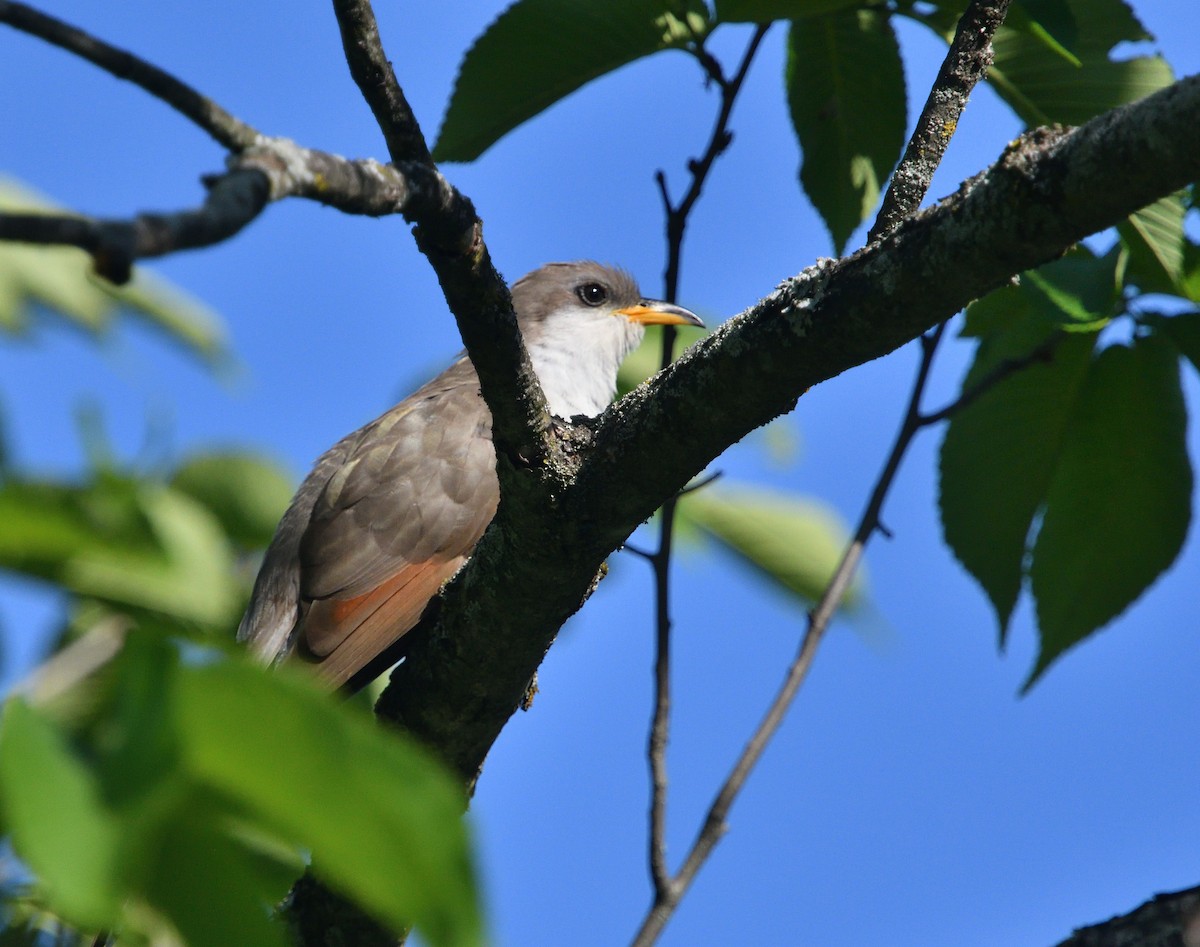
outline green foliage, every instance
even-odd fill
[[[254,550],[264,548],[272,537],[280,516],[290,500],[294,487],[291,479],[275,464],[246,451],[224,450],[195,455],[185,460],[170,479],[170,486],[200,503],[212,513],[229,539],[245,549]]]
[[[906,118],[905,82],[899,48],[888,17],[872,10],[851,9],[793,20],[789,37],[786,83],[791,119],[804,155],[800,176],[805,192],[824,219],[840,255],[852,232],[877,207],[884,183],[899,158],[904,145]]]
[[[480,924],[462,812],[465,802],[458,782],[404,735],[380,730],[370,715],[325,693],[300,674],[272,673],[239,660],[182,650],[158,634],[132,633],[105,679],[77,682],[100,693],[83,719],[49,712],[35,682],[28,698],[12,697],[5,707],[0,735],[0,806],[17,853],[34,872],[37,894],[55,912],[84,930],[113,929],[131,944],[174,929],[189,945],[283,945],[283,927],[271,914],[307,861],[317,876],[347,894],[395,930],[414,922],[432,945],[478,944]]]
[[[1115,345],[1104,350],[1089,366],[1046,496],[1044,518],[1033,549],[1030,569],[1031,589],[1036,601],[1041,647],[1028,687],[1060,654],[1123,611],[1174,561],[1184,543],[1190,519],[1193,478],[1186,447],[1186,418],[1176,352],[1159,338],[1149,335],[1137,338],[1133,346]]]
[[[663,0],[607,0],[602,4],[582,4],[568,0],[517,0],[487,28],[465,55],[433,155],[439,161],[472,161],[501,137],[588,82],[633,61],[662,50],[682,48],[702,38],[710,28],[707,10],[699,0],[683,3]]]
[[[138,270],[129,286],[117,287],[92,275],[89,256],[74,247],[48,247],[0,241],[0,333],[19,334],[30,330],[35,313],[54,313],[89,333],[102,334],[119,313],[142,319],[212,365],[228,358],[224,330],[216,314],[178,289],[148,273]],[[48,200],[10,179],[0,178],[0,211],[49,212],[60,210]]]
[[[1122,60],[1112,59],[1113,49],[1123,42],[1138,42],[1151,38],[1124,0],[1065,0],[1070,16],[1063,16],[1061,5],[1024,4],[1025,15],[1008,22],[998,30],[993,42],[995,57],[986,79],[1020,118],[1030,126],[1053,123],[1080,124],[1106,110],[1136,100],[1172,82],[1172,70],[1160,56],[1137,56]],[[917,10],[906,4],[902,12],[924,23],[948,41],[953,36],[959,4],[943,4],[931,11]],[[1035,17],[1048,17],[1041,24]],[[1036,22],[1042,29],[1031,28]]]
[[[698,490],[683,496],[677,507],[677,514],[683,522],[716,542],[742,562],[764,576],[780,589],[812,604],[820,598],[836,569],[849,538],[844,522],[824,504],[792,494],[753,488],[721,485]],[[865,597],[865,582],[860,573],[846,594],[845,605],[850,611],[862,605]]]
[[[983,393],[954,416],[947,430],[940,458],[940,507],[945,541],[990,598],[999,620],[1001,643],[1026,576],[1036,604],[1041,649],[1026,686],[1031,686],[1055,659],[1129,607],[1178,556],[1189,526],[1193,477],[1186,449],[1186,420],[1178,368],[1178,358],[1200,356],[1200,324],[1195,313],[1138,316],[1139,298],[1130,286],[1178,287],[1189,242],[1184,236],[1182,205],[1174,198],[1147,209],[1121,229],[1121,239],[1102,257],[1082,247],[969,307],[965,333],[981,340],[963,390]],[[1098,332],[1115,321],[1127,327],[1136,319],[1134,344],[1098,347]],[[996,374],[1006,363],[1019,369],[1001,377]]]
[[[1117,228],[1127,254],[1126,280],[1146,293],[1164,293],[1189,297],[1197,301],[1185,283],[1185,249],[1188,244],[1183,231],[1185,208],[1180,195],[1172,195],[1136,212]]]

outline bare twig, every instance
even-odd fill
[[[634,947],[648,947],[657,939],[686,890],[725,831],[727,814],[806,678],[821,639],[852,580],[871,534],[881,529],[881,508],[912,438],[922,426],[920,402],[946,323],[942,323],[922,338],[922,358],[903,422],[852,540],[808,622],[798,653],[788,670],[783,683],[716,796],[679,873],[672,878],[655,874],[656,898],[633,942]],[[974,0],[961,18],[957,34],[890,188],[870,239],[891,232],[904,217],[918,208],[971,88],[982,76],[991,60],[990,38],[1003,19],[1009,0]],[[659,775],[653,754],[665,740],[666,722],[661,723],[665,735],[656,742],[654,735],[660,726],[657,708],[651,743],[651,758],[656,796],[659,790]],[[651,837],[651,865],[662,841]],[[927,139],[941,135],[936,148],[927,147]],[[652,829],[654,810],[660,804],[656,798],[652,806]],[[659,644],[667,635],[660,626]],[[668,267],[668,279],[678,275]],[[664,516],[664,532],[670,522]]]
[[[260,136],[258,132],[180,80],[131,53],[99,40],[83,30],[34,9],[22,3],[0,0],[0,21],[52,43],[89,61],[118,78],[132,82],[169,105],[202,129],[227,149],[237,152],[256,144]]]
[[[0,239],[49,244],[65,244],[80,247],[93,256],[97,273],[116,284],[128,283],[134,259],[159,256],[179,250],[207,246],[227,239],[256,217],[269,200],[269,180],[257,170],[245,169],[215,179],[202,208],[169,214],[141,214],[130,221],[101,221],[63,215],[7,214],[0,216]]]
[[[920,415],[917,420],[920,427],[936,425],[963,410],[996,385],[1021,370],[1037,363],[1051,361],[1056,347],[1062,341],[1064,333],[1055,334],[1024,357],[1007,359],[1002,361],[970,387],[966,389],[953,401],[937,411]]]
[[[649,866],[657,904],[671,901],[675,885],[667,865],[665,843],[668,778],[666,748],[669,736],[671,695],[670,570],[676,502],[682,493],[666,501],[661,510],[659,547],[648,558],[654,571],[656,648],[654,671],[654,709],[648,741],[648,760],[651,777],[651,798],[649,816]],[[755,55],[770,25],[760,25],[752,34],[739,65],[732,78],[726,78],[719,64],[699,41],[691,50],[709,78],[720,87],[721,101],[710,137],[702,157],[688,162],[691,183],[678,204],[672,202],[662,170],[655,174],[665,213],[668,255],[664,278],[666,300],[676,301],[681,263],[682,245],[689,215],[717,158],[729,145],[732,136],[728,127],[734,105]],[[663,331],[660,368],[670,365],[676,334],[672,326]]]
[[[885,196],[878,216],[868,236],[870,242],[892,231],[902,219],[915,211],[922,201],[974,87],[984,76],[993,59],[991,40],[996,30],[1004,20],[1010,0],[974,0],[960,18],[956,33]]]

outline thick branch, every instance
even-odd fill
[[[1159,895],[1126,915],[1076,930],[1071,937],[1060,943],[1057,947],[1121,947],[1156,944],[1200,947],[1200,886],[1182,891]]]
[[[1021,271],[1056,257],[1078,240],[1200,177],[1200,78],[1191,77],[1140,102],[1107,114],[1072,132],[1041,130],[1016,141],[993,168],[962,186],[957,193],[905,222],[887,238],[839,262],[823,262],[781,285],[774,293],[689,350],[680,361],[613,407],[598,423],[577,477],[551,507],[503,508],[469,564],[447,590],[439,624],[396,671],[380,710],[399,720],[472,779],[560,626],[580,604],[601,562],[647,516],[730,444],[790,408],[807,388],[898,348]]]
[[[120,79],[132,82],[172,107],[205,131],[227,149],[236,152],[254,145],[260,137],[257,131],[173,76],[127,51],[108,44],[75,27],[21,3],[0,0],[0,21],[52,43],[89,61]]]

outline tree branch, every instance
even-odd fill
[[[876,530],[883,530],[879,515],[903,457],[922,422],[920,403],[935,354],[945,329],[945,321],[922,339],[922,358],[903,423],[853,539],[810,618],[798,652],[781,687],[716,796],[678,875],[670,879],[655,874],[656,897],[634,940],[635,947],[646,947],[655,942],[698,872],[724,833],[727,815],[806,678],[818,646],[855,573],[867,542]],[[1003,20],[1009,0],[972,0],[959,22],[956,35],[888,191],[870,239],[892,232],[900,221],[918,208],[973,86],[982,77],[991,61],[991,37]],[[936,125],[939,134],[936,143],[929,143]],[[659,789],[658,773],[655,769],[655,791]]]
[[[647,750],[651,781],[648,840],[650,872],[657,905],[670,899],[675,886],[667,866],[665,841],[668,780],[666,753],[670,727],[671,669],[670,568],[677,494],[666,500],[660,511],[658,550],[647,557],[653,569],[655,581],[655,620],[654,705]],[[766,23],[755,28],[732,79],[726,79],[719,64],[699,42],[692,51],[710,79],[717,83],[721,92],[720,105],[709,140],[701,157],[687,162],[692,181],[678,205],[671,202],[664,172],[656,173],[666,219],[667,261],[664,276],[666,300],[676,302],[682,258],[682,247],[688,219],[717,158],[724,152],[733,137],[728,128],[734,106],[757,50],[771,25]],[[676,335],[675,327],[665,326],[662,335],[660,370],[671,363]]]
[[[840,261],[824,261],[780,285],[775,292],[690,349],[679,361],[622,400],[570,447],[584,456],[576,476],[548,507],[522,510],[519,525],[503,507],[469,563],[447,589],[439,619],[396,671],[381,701],[380,712],[403,723],[472,781],[496,735],[521,701],[524,689],[563,621],[580,606],[603,559],[640,523],[731,443],[792,407],[801,393],[818,383],[898,348],[1021,271],[1055,258],[1076,242],[1200,176],[1200,78],[1193,77],[1072,131],[1040,130],[1012,144],[995,166],[963,185],[956,194],[904,222],[892,235]]]
[[[1097,924],[1078,929],[1071,937],[1061,942],[1057,947],[1125,947],[1129,945],[1179,945],[1183,947],[1200,947],[1200,887],[1166,894],[1160,894],[1128,914]]]
[[[551,417],[518,330],[507,286],[493,265],[482,235],[482,224],[471,202],[439,175],[420,128],[385,53],[370,0],[332,0],[350,72],[380,127],[393,163],[441,184],[424,190],[424,198],[405,209],[405,219],[415,223],[417,244],[433,266],[466,348],[480,378],[482,394],[493,416],[493,438],[498,454],[507,461],[499,465],[502,504],[508,492],[523,488],[510,473],[518,467],[551,475],[561,467],[552,461]]]

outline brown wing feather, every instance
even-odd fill
[[[452,577],[467,557],[460,556],[450,560],[432,560],[405,568],[366,594],[350,599],[330,599],[314,602],[304,620],[304,633],[309,650],[319,659],[318,672],[332,686],[340,686],[416,624],[428,603],[446,580]]]
[[[343,683],[415,625],[428,602],[468,556],[495,513],[498,497],[490,416],[478,390],[478,380],[470,363],[464,358],[388,412],[342,440],[322,456],[297,493],[269,549],[239,635],[267,660],[278,660],[293,650],[299,639],[330,682]]]

